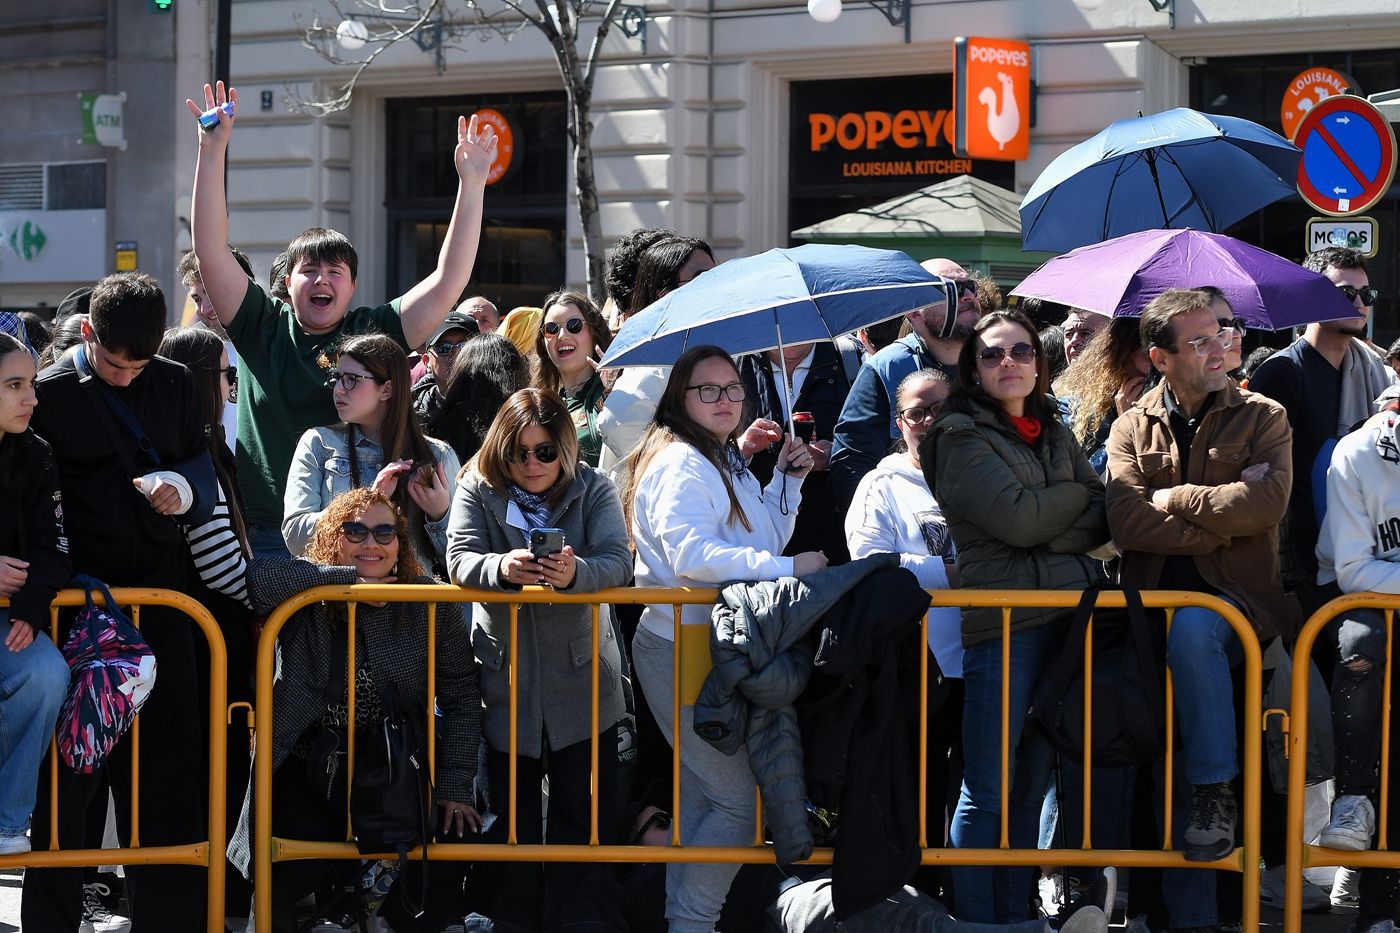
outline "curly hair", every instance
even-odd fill
[[[399,580],[416,581],[426,576],[414,548],[410,544],[408,522],[402,511],[388,498],[372,487],[360,487],[348,491],[336,497],[317,520],[305,551],[306,558],[316,563],[331,566],[339,566],[343,522],[359,520],[373,505],[383,504],[393,512],[398,535],[399,549],[395,575]]]
[[[1060,395],[1075,397],[1070,422],[1071,431],[1081,445],[1088,446],[1102,425],[1115,409],[1115,395],[1126,380],[1138,375],[1136,359],[1143,349],[1139,319],[1120,316],[1096,333],[1077,359],[1067,368],[1057,384]]]

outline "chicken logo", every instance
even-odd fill
[[[1352,81],[1347,75],[1329,68],[1313,67],[1302,72],[1291,80],[1283,95],[1280,114],[1284,135],[1291,140],[1301,123],[1308,113],[1321,102],[1334,95],[1354,93]]]
[[[1021,130],[1020,112],[1014,89],[1014,79],[1004,72],[998,72],[997,79],[1001,84],[1000,101],[997,92],[992,87],[984,86],[978,94],[978,100],[986,109],[987,131],[996,142],[1001,151],[1005,150],[1006,143],[1014,140]]]
[[[1031,52],[1028,43],[1007,40],[978,38],[958,38],[955,44],[955,149],[958,155],[1008,161],[1026,159],[1029,153],[1029,128]]]

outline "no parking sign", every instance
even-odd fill
[[[1333,216],[1346,216],[1365,212],[1388,191],[1396,170],[1396,141],[1388,121],[1365,99],[1349,95],[1335,95],[1318,102],[1299,125],[1292,141],[1303,151],[1298,170],[1297,188],[1304,200],[1320,211]]]

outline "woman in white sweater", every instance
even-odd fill
[[[825,567],[826,559],[819,551],[781,557],[795,523],[801,484],[812,465],[811,452],[798,440],[787,438],[768,489],[760,489],[734,443],[744,422],[744,386],[727,353],[713,346],[693,348],[676,362],[647,433],[629,459],[622,499],[636,548],[635,584],[642,587],[714,586],[733,581],[761,581],[808,574]],[[693,735],[693,707],[686,706],[681,715],[681,838],[687,845],[745,845],[754,839],[755,781],[744,749],[728,757]],[[738,865],[672,864],[667,869],[666,912],[670,933],[712,933]],[[647,700],[668,742],[675,743],[671,707],[674,677],[672,608],[668,605],[647,606],[633,642],[633,662]],[[683,607],[682,624],[710,624],[710,606]]]
[[[939,414],[952,386],[947,376],[936,369],[921,369],[903,378],[896,391],[896,422],[901,434],[900,449],[884,458],[858,484],[844,525],[852,559],[879,553],[894,553],[926,590],[957,587],[956,550],[940,507],[930,491],[921,468],[918,444]],[[963,706],[961,616],[957,608],[933,608],[929,614],[928,645],[943,679],[935,681],[932,664],[928,716],[928,837],[931,845],[944,844],[945,813],[955,808],[961,779],[961,723]]]

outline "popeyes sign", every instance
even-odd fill
[[[954,75],[954,150],[961,156],[1007,161],[1022,160],[1028,158],[1031,100],[1031,48],[1026,42],[976,37],[960,37],[955,40]]]
[[[907,109],[894,112],[871,110],[841,114],[813,113],[808,115],[811,152],[821,152],[834,145],[848,151],[882,149],[888,144],[901,149],[936,148],[941,144],[940,135],[951,145],[953,138],[952,121],[948,110],[918,110]]]

